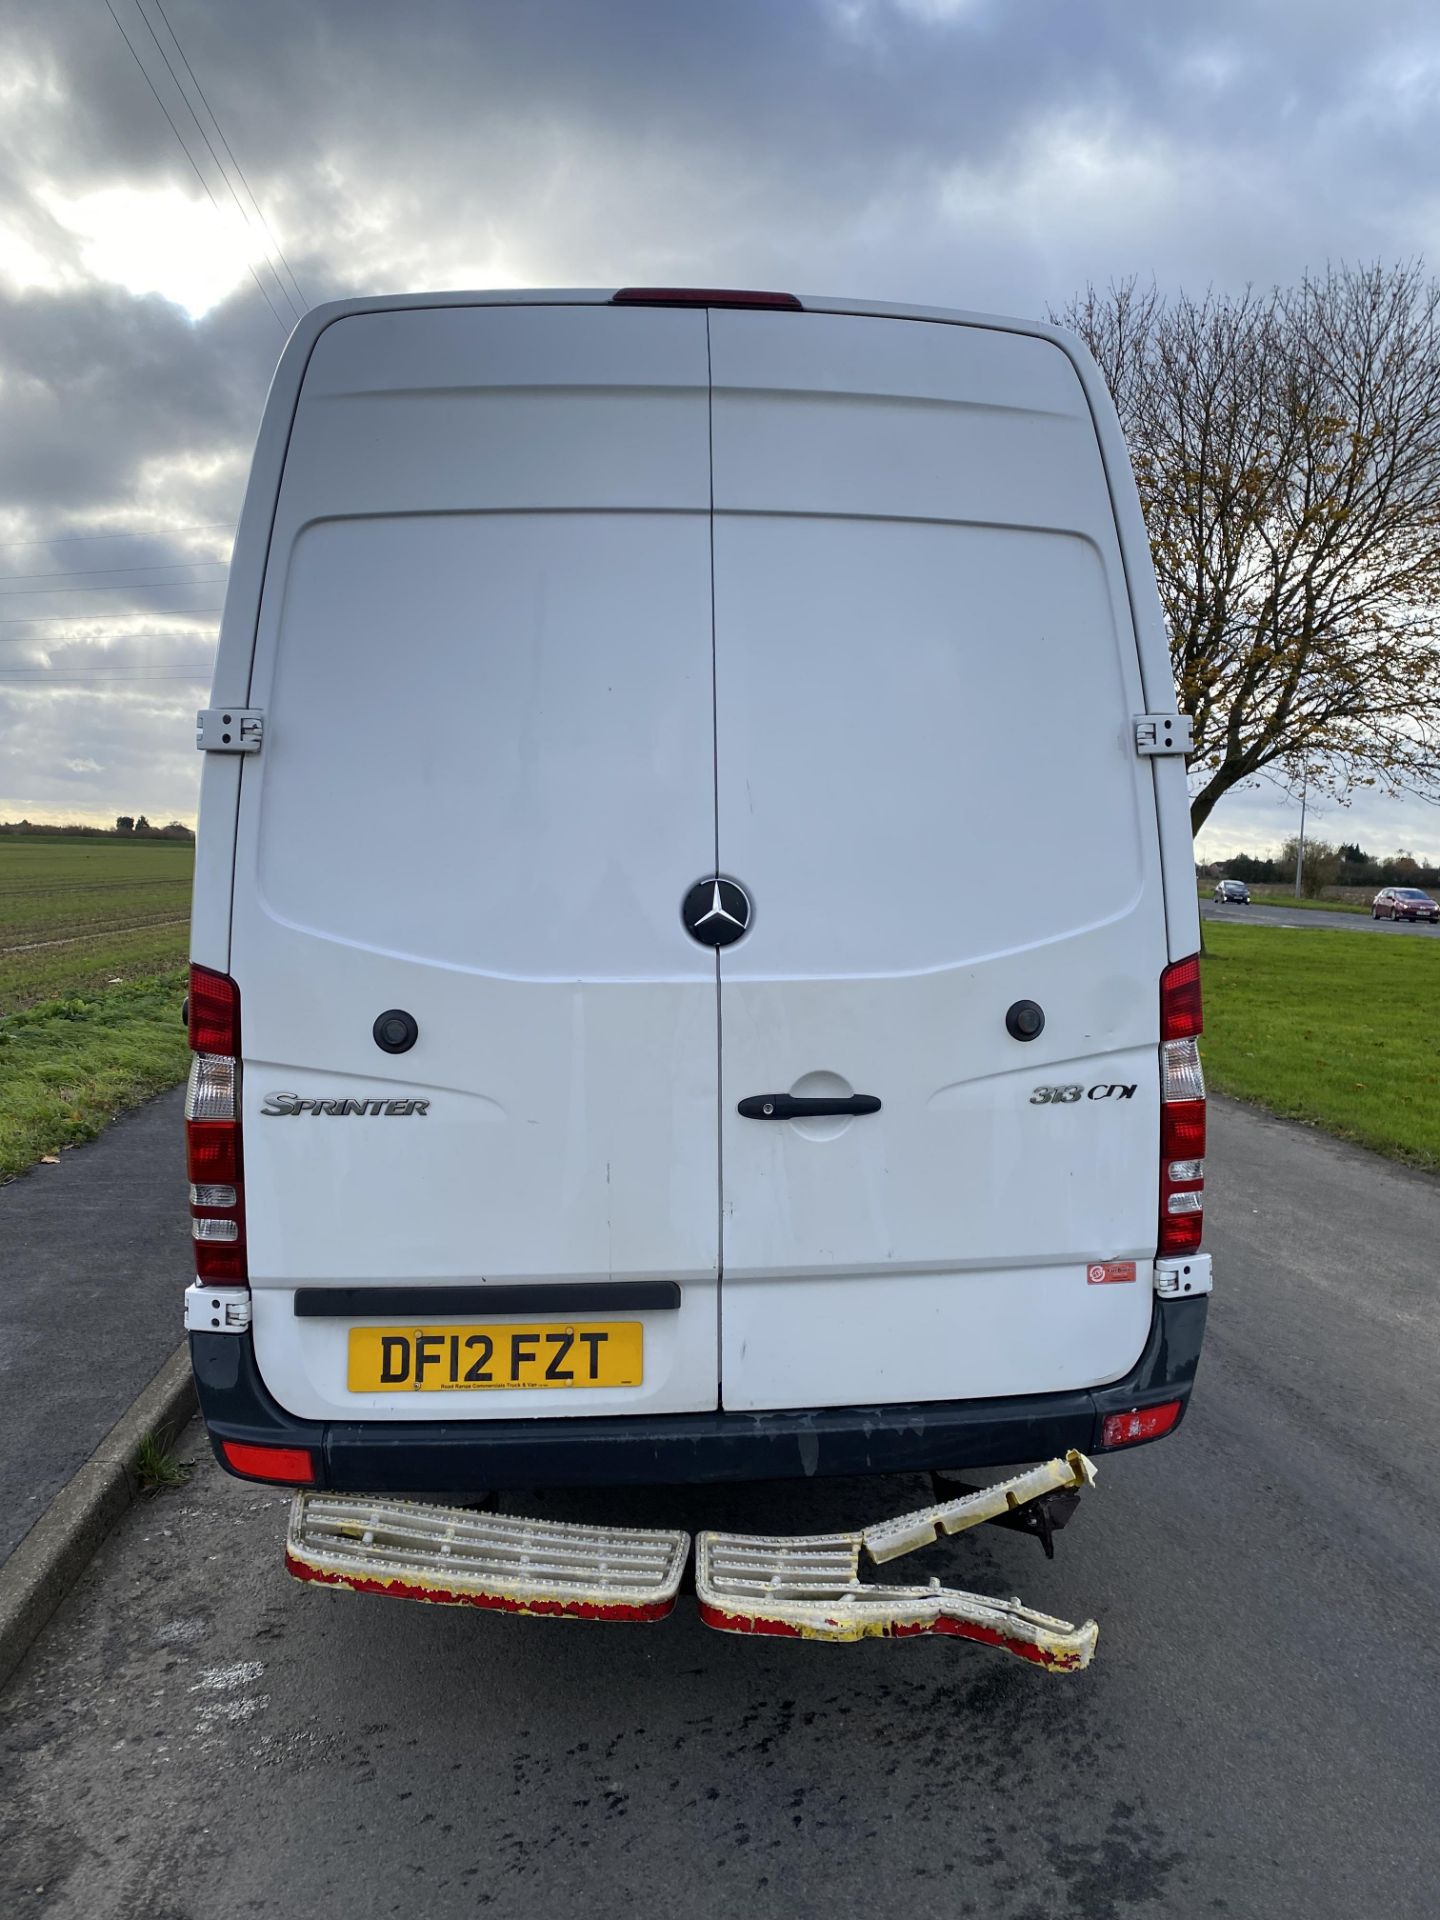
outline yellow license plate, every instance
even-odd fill
[[[350,1392],[441,1391],[639,1386],[642,1380],[643,1328],[640,1322],[579,1322],[571,1324],[465,1324],[416,1328],[358,1327],[349,1330],[347,1385]]]

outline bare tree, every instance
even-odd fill
[[[1283,876],[1293,876],[1299,861],[1302,893],[1306,898],[1316,898],[1338,881],[1341,865],[1340,853],[1329,842],[1307,839],[1302,853],[1297,835],[1283,843],[1278,859]]]
[[[1192,830],[1197,832],[1224,793],[1271,767],[1289,785],[1302,779],[1340,796],[1359,784],[1440,796],[1440,288],[1412,266],[1330,269],[1292,289],[1167,300],[1132,281],[1078,298],[1053,318],[1080,334],[1095,355],[1115,397],[1136,472],[1168,627],[1181,706],[1193,718]]]

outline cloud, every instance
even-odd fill
[[[116,814],[145,812],[151,819],[194,818],[199,757],[194,750],[195,691],[170,686],[61,687],[40,698],[17,697],[8,686],[0,685],[0,818],[83,818],[111,823]],[[82,737],[93,752],[75,755],[74,742]]]
[[[257,0],[226,6],[166,7],[306,299],[398,288],[675,282],[747,284],[1037,313],[1089,281],[1137,273],[1196,288],[1289,279],[1324,259],[1440,253],[1440,192],[1434,187],[1440,24],[1414,0],[1219,0],[1190,12],[1130,0],[736,0],[710,7],[656,0],[529,0],[525,6],[457,0]],[[0,23],[0,576],[51,574],[104,592],[28,596],[0,577],[0,806],[74,805],[78,784],[98,811],[189,812],[197,769],[185,735],[197,688],[167,678],[208,660],[217,580],[255,431],[294,285],[231,201],[161,61],[135,0],[115,7],[222,205],[212,206],[109,17],[87,0],[13,0]],[[1259,804],[1242,795],[1227,803],[1216,829]]]
[[[160,294],[193,320],[209,312],[248,278],[249,239],[241,210],[232,205],[214,206],[173,186],[137,188],[117,185],[69,199],[51,189],[39,189],[38,197],[59,226],[77,242],[79,263],[88,277],[138,296]]]

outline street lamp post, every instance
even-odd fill
[[[1302,867],[1305,843],[1306,809],[1308,793],[1308,767],[1302,777],[1302,801],[1295,871],[1294,892],[1297,899],[1301,897],[1302,889]]]

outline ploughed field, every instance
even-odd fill
[[[183,1079],[187,1062],[179,1009],[183,995],[194,850],[190,842],[46,836],[0,836],[0,1179],[97,1133],[114,1114]]]
[[[123,979],[174,971],[185,959],[194,853],[190,842],[0,836],[0,1017],[45,1000],[69,997]]]

